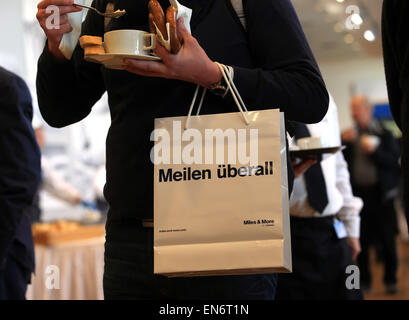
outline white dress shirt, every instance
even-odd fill
[[[48,192],[55,197],[59,199],[74,205],[78,204],[78,200],[82,198],[79,192],[62,178],[53,168],[46,158],[42,157],[41,161],[42,177],[42,189]]]
[[[318,218],[337,214],[340,219],[344,222],[348,237],[359,238],[360,232],[360,214],[363,204],[362,200],[353,195],[350,181],[350,177],[347,164],[341,150],[334,155],[325,155],[320,164],[324,175],[328,199],[328,204],[322,213],[317,212],[309,205],[307,191],[304,176],[295,179],[293,191],[290,198],[290,215],[298,217],[313,217]],[[312,137],[325,137],[329,145],[338,147],[341,143],[337,109],[336,104],[331,96],[328,113],[320,123],[307,125]]]

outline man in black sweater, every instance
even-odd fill
[[[364,204],[361,214],[361,244],[362,250],[358,258],[361,280],[361,287],[366,294],[370,291],[372,282],[369,254],[370,245],[376,245],[381,248],[384,255],[384,275],[383,279],[388,293],[397,293],[397,273],[398,263],[396,238],[397,232],[397,221],[394,203],[398,190],[400,178],[400,169],[399,165],[400,147],[398,142],[381,122],[372,118],[372,109],[366,96],[357,95],[351,101],[351,112],[357,127],[347,134],[343,134],[343,144],[348,147],[343,151],[351,173],[351,183],[354,193],[363,200]]]
[[[254,109],[280,108],[289,120],[304,122],[319,122],[325,114],[328,106],[328,95],[320,73],[292,6],[289,0],[271,0],[243,1],[248,31],[244,30],[229,0],[180,0],[181,4],[193,9],[191,36],[180,22],[177,27],[185,43],[178,55],[170,56],[160,48],[156,51],[165,63],[140,64],[136,61],[127,61],[127,71],[112,70],[84,61],[84,52],[78,45],[70,61],[65,60],[58,48],[63,33],[71,31],[65,13],[76,11],[70,6],[73,0],[45,0],[39,3],[38,18],[48,37],[48,42],[39,61],[37,84],[40,108],[45,119],[51,126],[62,127],[81,120],[89,114],[93,104],[108,90],[112,121],[107,141],[107,181],[105,195],[110,206],[108,217],[105,260],[104,290],[106,299],[125,298],[202,298],[273,299],[275,294],[276,277],[272,275],[170,279],[153,275],[153,230],[143,227],[144,220],[153,218],[153,165],[150,160],[150,135],[154,128],[154,118],[186,115],[197,83],[207,87],[219,82],[222,76],[214,61],[233,66],[235,83],[246,104]],[[90,10],[82,28],[83,34],[103,37],[104,32],[120,29],[136,29],[148,31],[148,0],[112,1],[117,9],[125,9],[127,13],[121,19],[113,19],[104,29],[104,19]],[[206,98],[204,111],[211,114],[237,111],[233,99],[210,94]],[[52,4],[60,6],[62,15],[60,31],[45,28],[46,7]],[[101,11],[106,11],[107,0],[97,0],[92,4]],[[168,7],[169,1],[161,0],[162,7]]]
[[[39,184],[41,172],[40,165],[40,154],[31,123],[33,113],[30,93],[24,81],[16,75],[0,67],[0,300],[11,299],[24,299],[27,286],[31,279],[31,275],[34,270],[34,250],[31,229],[31,206]]]
[[[383,49],[385,65],[385,71],[391,109],[392,113],[397,124],[403,132],[402,142],[403,148],[402,161],[404,185],[404,195],[403,197],[405,204],[406,217],[409,224],[409,124],[409,17],[409,2],[398,0],[385,0],[383,4],[382,30],[383,36]]]

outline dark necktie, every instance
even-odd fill
[[[322,170],[321,164],[317,163],[308,169],[304,174],[307,192],[308,194],[308,199],[310,206],[318,212],[322,214],[328,203],[328,198],[324,176]],[[298,123],[294,123],[294,128],[295,138],[299,139],[311,136],[309,130],[305,124]]]

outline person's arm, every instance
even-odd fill
[[[361,250],[359,239],[360,237],[360,212],[363,206],[363,200],[353,195],[347,163],[344,158],[342,152],[339,152],[335,155],[336,159],[336,185],[343,197],[343,205],[338,214],[339,217],[345,226],[347,234],[347,242],[351,249],[353,260],[357,260],[356,259]]]
[[[51,194],[57,198],[68,203],[72,205],[77,205],[81,203],[82,197],[80,193],[71,185],[62,178],[52,167],[44,157],[42,159],[42,185],[43,189]]]
[[[389,168],[393,168],[400,171],[399,158],[401,153],[399,143],[387,129],[384,129],[384,133],[380,136],[381,140],[380,145],[375,149],[371,156],[378,165],[384,167]]]
[[[244,100],[248,105],[258,107],[280,108],[286,115],[286,119],[306,123],[312,123],[319,122],[327,113],[329,98],[324,82],[304,34],[293,6],[289,0],[265,0],[251,1],[243,0],[243,4],[247,23],[247,35],[251,53],[255,65],[254,69],[234,67],[234,80]]]
[[[48,41],[38,62],[37,85],[37,91],[40,110],[47,123],[54,127],[63,127],[79,121],[86,117],[90,112],[92,107],[100,98],[105,91],[105,86],[102,77],[100,65],[84,61],[84,50],[78,45],[75,50],[72,57],[69,61],[59,56],[54,52],[56,44],[50,45]],[[103,36],[104,28],[104,18],[99,16],[94,12],[89,10],[87,17],[82,26],[82,33],[88,35]],[[105,11],[104,5],[105,1],[101,0],[97,0],[92,3],[99,9]],[[47,2],[58,1],[56,0],[51,0]]]
[[[27,209],[31,206],[39,184],[41,172],[40,167],[40,153],[31,124],[32,113],[31,98],[27,87],[22,79],[7,74],[5,77],[2,69],[0,69],[0,162],[0,272],[4,265],[7,254],[21,220]]]
[[[338,214],[340,218],[344,223],[346,228],[348,237],[355,238],[359,238],[360,234],[360,212],[363,206],[363,202],[360,198],[353,196],[352,188],[350,182],[350,175],[348,170],[348,166],[341,151],[335,155],[336,159],[336,184],[337,188],[343,196],[343,206]]]

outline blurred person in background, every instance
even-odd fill
[[[12,72],[0,67],[0,300],[11,299],[25,299],[25,293],[35,267],[34,250],[30,218],[30,211],[40,180],[40,154],[31,123],[33,114],[31,97],[27,86],[23,80]]]
[[[385,0],[383,4],[382,29],[383,41],[383,50],[385,66],[385,72],[391,110],[397,124],[402,131],[403,136],[402,139],[403,151],[402,155],[403,177],[404,183],[403,200],[406,213],[406,220],[409,225],[409,127],[409,17],[409,2],[398,0]]]
[[[324,155],[323,160],[304,170],[299,171],[295,165],[296,178],[290,200],[291,232],[291,237],[293,261],[293,274],[280,274],[278,279],[277,300],[331,299],[338,300],[353,300],[362,299],[362,295],[359,289],[351,289],[346,288],[347,267],[353,265],[361,249],[359,240],[360,232],[360,211],[363,205],[362,200],[353,196],[348,168],[342,152],[338,151],[335,155]],[[301,124],[294,124],[297,139],[311,136],[326,139],[331,146],[341,146],[341,141],[336,104],[330,95],[330,103],[328,113],[320,123],[307,125]]]
[[[41,188],[35,197],[32,208],[32,223],[41,222],[41,212],[39,192],[45,190],[58,199],[63,201],[73,206],[81,204],[83,201],[81,194],[71,185],[57,172],[55,170],[46,157],[42,154],[41,159]],[[42,122],[38,117],[34,116],[33,121],[33,126],[36,139],[41,151],[42,151],[45,145],[46,141],[44,129]]]
[[[358,258],[358,264],[360,268],[361,280],[361,287],[365,292],[370,293],[372,282],[369,259],[369,249],[371,245],[378,245],[382,253],[385,268],[383,280],[388,294],[397,293],[397,273],[398,263],[396,238],[398,231],[396,213],[394,203],[399,190],[400,172],[399,160],[400,154],[400,147],[398,142],[391,132],[384,127],[381,122],[374,120],[372,116],[372,108],[367,97],[358,94],[351,99],[351,111],[356,127],[344,132],[342,136],[343,143],[348,147],[343,152],[349,165],[351,174],[351,181],[354,193],[363,199],[364,206],[361,212],[361,241],[362,251]]]

